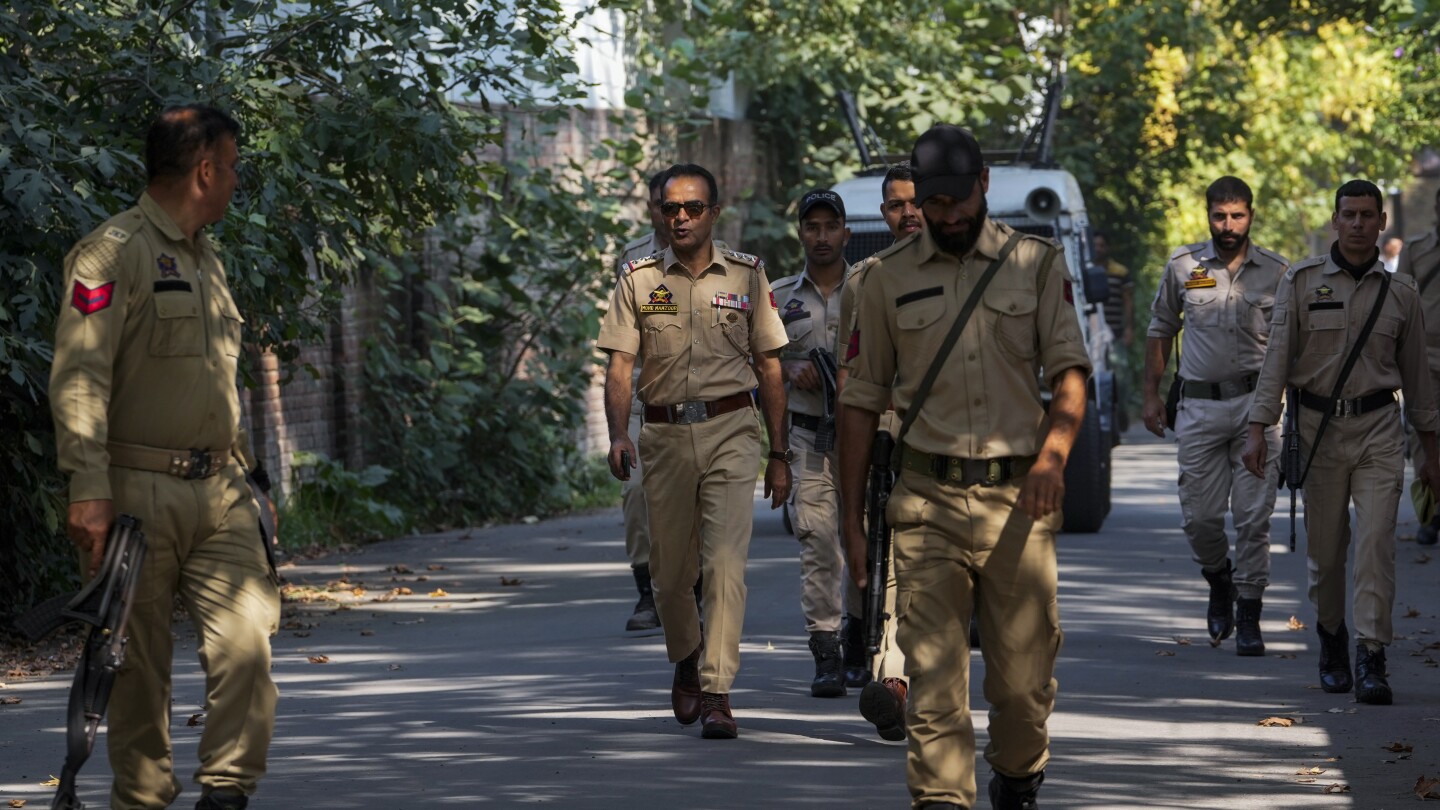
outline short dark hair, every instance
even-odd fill
[[[1383,211],[1384,207],[1383,195],[1378,187],[1373,183],[1366,180],[1355,179],[1346,182],[1338,188],[1335,197],[1335,214],[1339,213],[1342,198],[1367,196],[1376,200],[1377,210]]]
[[[1249,208],[1253,210],[1253,194],[1251,188],[1242,180],[1236,177],[1227,175],[1219,178],[1210,184],[1206,191],[1206,200],[1207,210],[1218,204],[1237,202],[1242,202]]]
[[[166,108],[152,124],[146,136],[145,159],[147,179],[153,181],[160,178],[181,176],[192,170],[199,161],[202,153],[211,148],[224,137],[239,139],[240,125],[224,112],[206,105],[191,104]]]
[[[669,169],[665,169],[652,174],[648,181],[648,189],[649,195],[652,199],[661,193],[664,185],[669,177]]]
[[[909,160],[904,160],[890,167],[884,176],[881,187],[882,197],[882,202],[888,192],[890,184],[895,181],[913,181],[913,173]]]
[[[713,206],[718,204],[719,200],[718,185],[712,173],[700,165],[692,163],[678,163],[673,165],[663,173],[662,186],[667,185],[670,180],[679,177],[699,177],[705,180],[709,191],[709,198],[708,203]]]

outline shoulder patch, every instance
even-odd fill
[[[748,266],[754,268],[760,267],[763,263],[759,257],[750,254],[739,252],[725,247],[721,249],[722,257],[735,263]]]
[[[1184,245],[1177,248],[1173,251],[1169,258],[1172,260],[1188,255],[1192,254],[1201,250],[1209,243],[1201,242]]]
[[[119,262],[122,251],[122,245],[111,239],[103,238],[79,245],[73,254],[72,265],[75,276],[89,280],[108,281],[118,278]]]
[[[1285,276],[1288,279],[1293,279],[1299,271],[1313,267],[1324,265],[1328,257],[1323,255],[1311,257],[1291,264],[1287,270]]]
[[[633,273],[639,269],[657,264],[660,260],[660,256],[656,255],[651,255],[634,260],[626,263],[622,266],[626,273]]]

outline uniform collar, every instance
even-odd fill
[[[166,211],[145,191],[141,197],[138,206],[146,218],[169,240],[176,243],[187,244],[191,242]],[[197,233],[194,243],[196,247],[210,247],[208,237],[203,229]]]
[[[810,286],[818,291],[818,287],[809,276],[809,267],[807,262],[802,272],[798,275],[794,284],[797,288],[808,283]],[[853,273],[853,267],[850,263],[846,262],[839,284],[837,285],[837,289],[842,288]]]
[[[1200,253],[1200,260],[1205,261],[1210,260],[1219,261],[1218,250],[1213,238],[1206,241],[1204,250]],[[1246,247],[1246,252],[1244,260],[1242,262],[1241,267],[1251,264],[1258,264],[1256,253],[1255,245],[1252,241],[1248,241]]]
[[[962,262],[974,257],[983,257],[992,260],[997,258],[1006,240],[996,222],[987,216],[982,223],[980,236],[970,254],[957,260]],[[922,262],[933,258],[941,252],[930,233],[928,224],[919,231],[919,242],[920,258]]]
[[[1329,254],[1327,250],[1325,257],[1325,264],[1322,270],[1322,274],[1331,275],[1343,272],[1348,278],[1350,274],[1338,265]],[[1365,275],[1377,273],[1386,273],[1383,262],[1378,259],[1365,271]]]
[[[668,274],[673,271],[690,275],[685,267],[676,256],[672,246],[665,248],[661,254],[663,271]],[[725,266],[722,260],[721,248],[712,240],[712,262],[701,270],[694,278],[697,278],[712,269],[717,269],[724,273]]]

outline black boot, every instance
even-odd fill
[[[1384,647],[1371,647],[1363,643],[1357,643],[1355,667],[1355,694],[1357,702],[1375,705],[1391,705],[1393,701],[1393,693],[1387,679],[1386,660]]]
[[[836,632],[811,632],[809,647],[815,660],[815,676],[811,686],[811,695],[817,697],[842,697],[846,695],[846,686],[842,671],[842,655],[840,638]]]
[[[1318,620],[1316,625],[1321,644],[1319,667],[1321,688],[1327,693],[1349,693],[1353,687],[1348,649],[1349,638],[1347,628],[1343,622],[1334,634],[1328,633]]]
[[[1231,563],[1227,558],[1224,570],[1212,572],[1202,570],[1202,574],[1210,586],[1210,592],[1207,610],[1207,629],[1210,636],[1212,645],[1216,646],[1233,633],[1235,621],[1234,606],[1236,594],[1232,576],[1233,570]]]
[[[848,614],[842,619],[844,680],[847,687],[859,688],[870,682],[872,676],[868,662],[868,656],[864,638],[864,624],[861,618]]]
[[[1416,542],[1420,545],[1435,545],[1440,538],[1440,510],[1437,510],[1436,516],[1428,523],[1421,525],[1416,536]]]
[[[1241,597],[1237,599],[1236,620],[1236,654],[1240,656],[1264,656],[1265,648],[1259,624],[1262,606],[1262,598],[1249,599]]]
[[[1043,771],[1024,778],[1014,778],[995,773],[990,781],[988,792],[993,810],[1038,810],[1037,792],[1044,779]]]
[[[661,626],[655,604],[650,575],[648,565],[632,566],[632,571],[639,594],[639,598],[633,612],[626,625],[626,631],[635,631],[652,630]]]

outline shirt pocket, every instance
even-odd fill
[[[1243,295],[1248,309],[1247,329],[1253,334],[1263,339],[1268,339],[1274,304],[1274,294],[1261,291],[1248,291]]]
[[[1382,312],[1376,321],[1375,325],[1362,350],[1363,354],[1373,359],[1381,361],[1393,361],[1399,336],[1401,332],[1401,321]]]
[[[1344,309],[1310,311],[1306,330],[1307,334],[1305,352],[1320,355],[1329,355],[1338,354],[1345,348],[1347,317]]]
[[[243,327],[244,321],[232,299],[227,294],[220,302],[221,349],[227,357],[239,358],[242,343]]]
[[[1213,328],[1221,326],[1223,306],[1222,297],[1211,288],[1199,288],[1184,291],[1184,319],[1183,324],[1185,328]]]
[[[202,356],[204,352],[204,329],[199,298],[195,293],[175,292],[166,292],[153,295],[154,317],[150,339],[150,355],[160,357]]]
[[[712,304],[714,314],[709,330],[711,347],[716,354],[722,356],[736,356],[749,357],[750,351],[749,312],[727,307],[716,306]]]
[[[984,304],[994,314],[996,338],[1001,346],[1008,354],[1026,361],[1034,359],[1038,353],[1038,337],[1036,323],[1036,311],[1038,302],[1035,295],[1029,291],[1000,289],[985,294]]]
[[[678,317],[669,317],[650,315],[645,318],[642,328],[645,356],[657,358],[668,357],[679,354],[685,346],[685,331]]]
[[[901,305],[896,309],[895,318],[899,333],[896,340],[898,352],[907,356],[932,357],[938,352],[945,336],[945,330],[935,326],[943,324],[947,309],[946,300],[942,293]]]
[[[806,351],[808,347],[808,340],[814,328],[814,320],[812,316],[808,315],[796,318],[784,324],[791,351]]]

